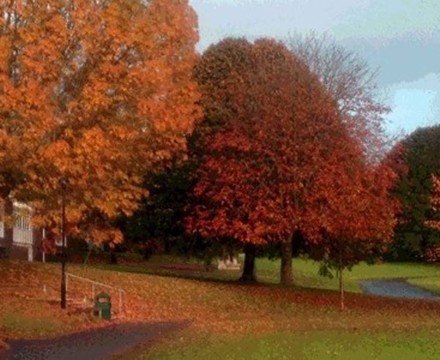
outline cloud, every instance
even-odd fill
[[[394,84],[386,89],[387,95],[392,111],[386,118],[388,123],[387,127],[390,133],[394,134],[403,131],[406,133],[410,133],[418,127],[428,126],[440,122],[440,74],[431,73],[415,81],[409,82],[405,81]]]
[[[440,72],[440,31],[437,35],[423,40],[417,40],[412,37],[402,38],[382,42],[378,39],[374,40],[361,38],[342,41],[342,44],[358,54],[367,61],[374,68],[379,67],[380,72],[378,80],[382,86],[389,86],[400,81],[415,81],[430,73]]]
[[[378,39],[384,41],[391,39],[405,38],[409,36],[419,39],[423,39],[432,35],[432,33],[438,33],[438,26],[440,19],[440,1],[436,0],[369,0],[363,3],[362,10],[360,9],[346,13],[339,23],[334,26],[333,30],[336,37],[340,39],[357,38]]]
[[[243,36],[253,39],[264,36],[285,39],[289,33],[304,33],[311,30],[332,34],[343,45],[357,53],[373,68],[379,67],[378,86],[387,91],[389,103],[393,110],[388,116],[390,133],[402,129],[407,132],[411,132],[418,126],[429,125],[440,121],[440,81],[437,73],[440,73],[440,0],[434,0],[197,0],[189,0],[199,16],[199,24],[201,40],[197,47],[199,51],[227,36]]]
[[[313,30],[320,32],[328,32],[346,14],[357,9],[362,8],[362,4],[367,4],[369,0],[360,0],[356,1],[348,0],[329,1],[325,0],[304,0],[300,1],[276,0],[191,0],[190,3],[199,15],[199,24],[201,41],[198,47],[201,51],[214,42],[218,41],[227,35],[242,36],[253,38],[265,36],[284,38],[291,32],[305,32]]]

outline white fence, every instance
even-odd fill
[[[118,292],[119,304],[119,311],[121,314],[122,310],[123,301],[122,294],[126,292],[123,289],[111,286],[92,280],[75,275],[68,273],[66,273],[66,293],[68,289],[69,279],[69,277],[73,279],[77,279],[91,284],[91,288],[92,298],[93,300],[95,296],[95,291],[97,287],[102,288],[102,287],[110,289],[115,290]]]
[[[33,245],[33,234],[31,221],[32,213],[33,211],[31,207],[25,204],[17,202],[14,202],[14,211],[13,215],[14,219],[13,234],[13,243],[19,245]]]

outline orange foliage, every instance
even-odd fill
[[[433,211],[437,213],[440,212],[440,177],[434,176],[432,176],[433,188],[433,193],[431,198],[431,202]],[[440,220],[431,220],[426,222],[427,225],[437,230],[440,230]]]
[[[31,203],[36,210],[36,222],[43,225],[60,221],[60,178],[65,177],[69,183],[66,195],[68,221],[74,225],[73,231],[97,242],[121,240],[121,235],[109,227],[109,220],[120,213],[130,214],[137,205],[137,200],[144,194],[141,185],[144,174],[176,153],[186,151],[186,134],[191,132],[200,112],[195,103],[199,97],[196,85],[191,79],[191,71],[196,57],[194,46],[198,39],[196,15],[186,1],[159,0],[141,1],[112,0],[103,2],[50,0],[42,2],[23,2],[19,9],[11,2],[0,4],[0,169],[0,184],[2,197],[11,196]]]
[[[388,193],[396,174],[386,165],[374,166],[368,164],[361,142],[351,136],[352,132],[340,117],[332,98],[325,93],[317,78],[281,44],[271,40],[257,40],[254,44],[238,39],[226,39],[206,51],[196,69],[196,77],[199,82],[206,118],[198,130],[201,153],[200,177],[194,192],[199,201],[187,223],[188,228],[208,236],[228,236],[244,242],[259,244],[272,240],[279,241],[298,230],[306,237],[311,245],[317,245],[326,251],[328,238],[335,246],[339,241],[368,241],[380,247],[391,239],[396,205],[390,198]]]

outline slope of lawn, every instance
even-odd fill
[[[47,264],[0,260],[0,339],[36,338],[60,335],[65,333],[97,326],[102,326],[94,318],[90,317],[90,310],[83,311],[79,308],[70,308],[66,311],[60,310],[60,266],[56,264]]]
[[[373,279],[400,278],[408,278],[410,283],[421,286],[440,293],[440,267],[432,264],[404,263],[386,263],[370,265],[365,262],[353,267],[351,271],[344,271],[345,285],[346,291],[357,292],[362,292],[358,285],[358,280]],[[334,290],[338,289],[338,280],[335,278],[331,279],[324,277],[318,275],[319,263],[309,260],[301,258],[296,258],[292,261],[294,280],[296,285],[304,287],[326,289]],[[257,260],[257,273],[259,280],[269,283],[279,283],[279,272],[280,264],[279,260],[260,259]]]
[[[411,278],[407,280],[409,283],[417,286],[431,291],[440,294],[440,277],[438,276],[434,276],[432,277]]]
[[[438,338],[440,331],[423,331],[415,335],[407,331],[397,331],[393,332],[380,330],[379,331],[315,330],[316,331],[292,332],[279,332],[262,335],[246,335],[235,339],[213,338],[206,337],[186,347],[175,347],[171,349],[157,346],[156,351],[137,357],[141,359],[183,360],[212,359],[297,359],[316,360],[335,359],[344,360],[365,359],[414,360],[438,359],[440,355],[440,345]]]
[[[408,278],[410,282],[440,293],[440,266],[430,264],[410,263],[382,263],[373,265],[362,263],[353,267],[352,271],[344,270],[345,291],[360,293],[361,289],[358,284],[359,280],[374,279],[401,278]],[[168,256],[153,256],[148,262],[137,266],[105,265],[100,267],[104,269],[109,269],[126,272],[136,272],[150,274],[157,274],[169,276],[173,276],[178,269],[181,274],[193,278],[212,280],[237,280],[240,276],[240,271],[218,271],[212,266],[210,271],[191,271],[185,272],[184,266],[198,265],[203,270],[203,264],[202,260],[179,258]],[[337,290],[339,286],[337,277],[329,278],[318,275],[320,263],[304,258],[294,258],[292,263],[294,280],[295,285],[300,287],[333,290]],[[262,283],[273,284],[279,284],[279,277],[280,261],[263,258],[258,258],[256,262],[256,270],[258,281]],[[239,261],[243,264],[243,255],[239,255]],[[434,285],[438,279],[438,286]],[[212,264],[217,264],[215,259]]]
[[[120,266],[117,272],[114,267],[99,268],[79,265],[68,265],[68,272],[123,288],[126,292],[123,297],[123,314],[116,314],[112,323],[132,321],[187,321],[189,326],[182,332],[169,335],[158,343],[135,349],[122,359],[145,358],[168,359],[193,358],[239,358],[269,359],[268,353],[275,354],[272,358],[290,359],[292,351],[320,358],[332,357],[336,353],[351,355],[349,344],[359,345],[359,351],[376,351],[375,345],[379,340],[383,342],[385,351],[398,351],[414,358],[426,347],[438,355],[438,347],[433,343],[440,333],[440,306],[435,302],[428,302],[388,299],[358,294],[346,294],[347,311],[339,311],[339,296],[337,292],[325,290],[325,283],[320,290],[297,287],[283,288],[273,284],[246,285],[224,279],[234,278],[239,273],[200,270],[188,278],[188,265],[172,263],[167,258],[167,276],[154,275],[148,267],[142,274],[142,266],[131,268]],[[2,292],[0,303],[0,339],[49,337],[109,324],[91,317],[90,308],[81,305],[84,298],[91,297],[90,284],[73,280],[69,282],[69,300],[67,312],[59,309],[59,290],[60,273],[59,264],[30,263],[0,260],[0,285]],[[297,277],[308,287],[314,286],[320,281],[316,273],[317,266],[303,260],[295,260]],[[405,275],[428,273],[435,275],[434,270],[402,265],[404,269],[396,270]],[[353,279],[364,276],[370,278],[369,270],[381,278],[385,268],[378,270],[373,266],[353,272]],[[260,274],[277,270],[276,263],[267,263],[263,260],[258,263]],[[112,292],[113,308],[117,308],[117,294]],[[415,336],[418,340],[408,345],[409,336]],[[256,350],[254,358],[247,356],[251,348]],[[216,281],[203,279],[207,274]],[[307,283],[310,278],[317,283]]]

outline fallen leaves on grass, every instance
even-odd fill
[[[259,333],[283,330],[329,329],[376,328],[415,328],[422,325],[435,327],[440,311],[438,302],[399,300],[354,294],[346,294],[347,311],[339,312],[339,294],[335,292],[293,288],[289,289],[261,284],[247,285],[231,282],[202,281],[170,277],[102,270],[85,266],[71,265],[68,272],[113,286],[122,288],[125,292],[122,296],[122,312],[119,313],[119,295],[117,291],[109,290],[112,299],[113,323],[132,321],[169,321],[190,320],[192,329],[217,334]],[[14,338],[48,336],[44,326],[50,328],[50,336],[96,327],[109,325],[107,321],[99,321],[90,314],[92,303],[92,284],[73,279],[69,281],[67,311],[61,310],[59,304],[59,292],[60,272],[58,264],[25,263],[0,261],[0,285],[3,289],[0,310],[0,338]],[[5,325],[5,316],[11,313],[18,314],[25,318],[40,318],[39,326],[30,324],[27,328],[13,329]],[[54,319],[50,326],[43,322],[48,318]],[[94,294],[103,289],[96,287]]]

